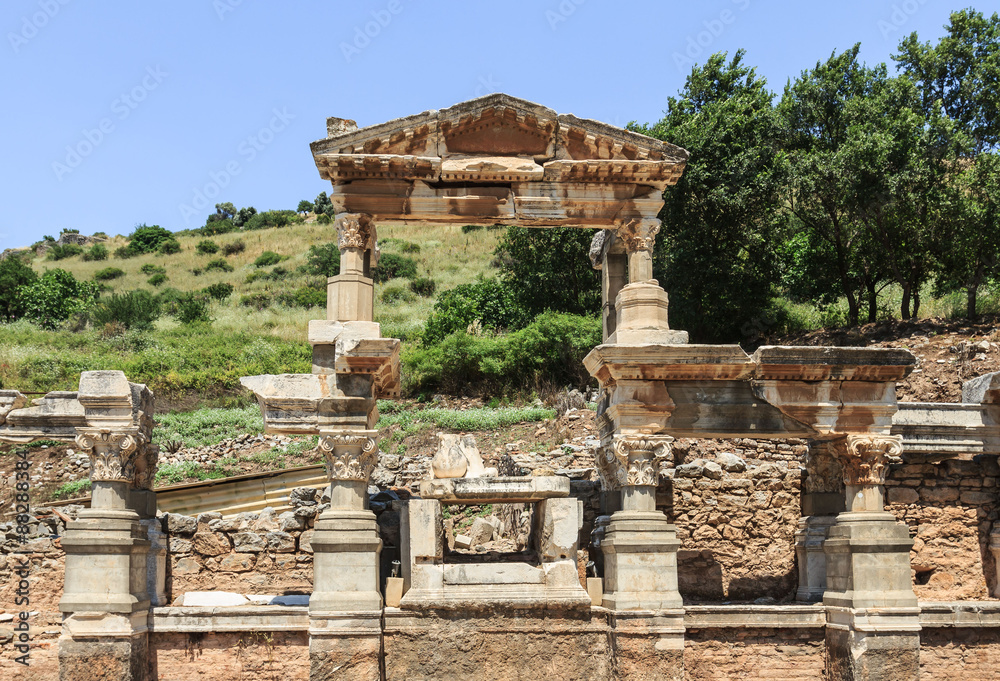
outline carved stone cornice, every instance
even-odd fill
[[[365,250],[374,250],[376,239],[376,229],[373,217],[362,213],[344,214],[337,217],[335,224],[338,240],[338,248],[342,250],[350,248]]]
[[[902,436],[897,436],[874,434],[866,434],[856,435],[852,434],[834,443],[834,451],[842,466],[845,485],[859,487],[884,485],[889,464],[901,462],[902,446]]]
[[[632,219],[621,224],[616,230],[617,235],[624,243],[627,254],[641,251],[652,251],[655,243],[655,238],[660,230],[660,224],[659,220],[639,219]]]
[[[136,472],[135,461],[140,450],[145,444],[145,436],[137,426],[123,428],[77,428],[76,444],[87,454],[90,461],[90,481],[123,482],[134,484]]]
[[[597,459],[599,476],[605,489],[612,490],[627,486],[656,486],[659,481],[659,471],[663,464],[672,459],[672,437],[661,435],[648,435],[628,436],[616,435],[608,446],[604,446],[598,454]]]
[[[356,431],[352,432],[320,434],[319,449],[323,457],[330,480],[355,481],[368,481],[377,463],[378,456],[377,441],[377,431]]]

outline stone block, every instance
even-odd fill
[[[994,504],[997,500],[997,495],[992,493],[969,491],[965,491],[960,494],[960,501],[965,504],[972,505],[989,505]]]
[[[267,547],[267,543],[263,536],[256,533],[244,531],[245,532],[239,532],[233,535],[233,544],[234,548],[237,552],[252,553],[258,553],[264,551]]]
[[[305,528],[307,516],[298,516],[295,512],[287,511],[279,515],[278,520],[279,530],[283,532],[299,531]],[[301,507],[304,508],[311,508],[309,507]]]
[[[462,549],[466,550],[472,548],[473,544],[472,538],[467,535],[459,534],[455,536],[454,543],[455,549]]]
[[[602,604],[603,596],[603,581],[601,578],[589,577],[587,579],[587,590],[588,594],[591,598],[592,605],[599,608]]]
[[[402,599],[404,582],[402,578],[389,577],[386,581],[385,606],[390,607],[398,608]]]
[[[279,553],[291,553],[295,552],[295,538],[290,534],[286,532],[276,531],[266,533],[266,540],[267,550]]]
[[[167,515],[167,532],[171,534],[193,534],[197,531],[198,520],[194,517],[171,513]]]
[[[578,501],[572,497],[563,499],[548,499],[537,503],[533,516],[535,525],[534,534],[539,558],[544,562],[569,559],[575,560],[581,521]]]
[[[206,525],[201,525],[198,532],[194,535],[193,546],[194,550],[198,553],[209,556],[216,556],[228,553],[231,549],[228,538],[223,534],[210,531]]]
[[[188,540],[171,537],[168,539],[169,551],[174,554],[188,554],[192,552],[193,547],[193,543]]]
[[[495,527],[484,518],[475,518],[472,525],[469,530],[469,535],[472,546],[478,546],[484,544],[492,539]]]
[[[304,552],[309,553],[313,553],[312,542],[315,532],[315,530],[307,530],[302,533],[299,538],[299,549]]]
[[[247,597],[241,594],[221,591],[217,591],[203,592],[186,592],[175,605],[187,607],[228,607],[248,605],[251,604]]]
[[[223,558],[220,562],[218,570],[228,572],[245,572],[253,569],[256,563],[256,556],[251,553],[231,553]]]
[[[887,495],[887,502],[890,504],[901,504],[905,505],[918,503],[920,497],[917,491],[911,488],[905,487],[895,487],[889,489]]]
[[[184,557],[173,562],[172,567],[172,573],[175,575],[186,575],[197,574],[202,568],[201,564],[193,558],[189,557]]]
[[[207,524],[214,520],[222,520],[223,517],[221,513],[217,512],[205,512],[207,513],[202,513],[197,516],[197,521],[199,525],[203,524]]]
[[[959,490],[953,487],[925,487],[919,490],[920,498],[924,501],[930,503],[947,503],[957,501],[960,495]]]

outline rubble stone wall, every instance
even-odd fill
[[[689,681],[699,681],[741,679],[825,679],[826,652],[824,630],[818,629],[712,629],[690,630],[686,633],[684,655],[685,678]]]
[[[920,665],[921,681],[952,681],[957,678],[966,681],[1000,681],[1000,629],[961,628],[957,629],[925,628],[921,633]]]
[[[151,650],[157,678],[161,681],[196,681],[200,680],[221,681],[307,681],[309,677],[309,642],[307,632],[242,632],[238,633],[154,633],[151,637]]]
[[[1000,470],[995,456],[950,460],[936,464],[907,464],[893,466],[886,480],[888,510],[909,526],[914,539],[911,557],[915,591],[920,600],[948,601],[986,599],[995,585],[995,562],[988,548],[990,531],[1000,515]]]

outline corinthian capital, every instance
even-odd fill
[[[87,454],[90,461],[90,479],[94,481],[123,482],[134,483],[136,473],[135,460],[140,448],[145,444],[145,437],[137,426],[123,428],[77,428],[76,444]]]
[[[627,254],[639,251],[652,251],[655,243],[655,238],[659,231],[661,225],[659,220],[651,219],[632,219],[621,224],[616,230],[618,237],[624,242]]]
[[[349,248],[354,248],[364,250],[373,249],[376,241],[376,229],[373,217],[367,214],[360,213],[358,214],[343,214],[337,217],[335,224],[338,238],[338,248],[342,250]]]
[[[899,462],[902,451],[902,436],[870,434],[848,435],[844,440],[835,443],[834,450],[843,469],[845,485],[853,486],[875,486],[884,484],[888,465]]]
[[[609,446],[604,446],[598,455],[598,470],[604,489],[619,489],[624,486],[656,486],[659,481],[659,471],[663,464],[672,459],[671,437],[660,435],[645,435],[631,436],[615,435]]]
[[[320,434],[319,449],[324,459],[329,480],[360,481],[367,482],[377,463],[378,454],[377,445],[377,431],[364,430]]]

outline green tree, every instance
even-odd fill
[[[328,197],[325,191],[319,194],[314,202],[313,210],[317,215],[324,214],[333,217],[334,213],[334,209],[333,205]]]
[[[10,255],[0,260],[0,317],[5,321],[13,321],[24,316],[26,309],[18,291],[19,288],[34,283],[37,279],[37,275],[23,259],[16,255]]]
[[[750,323],[767,315],[780,274],[776,245],[785,220],[779,199],[786,173],[784,158],[780,148],[782,130],[765,80],[744,64],[742,49],[727,64],[727,54],[714,54],[705,65],[694,67],[678,97],[670,97],[665,118],[652,127],[635,127],[640,131],[689,150],[691,156],[680,182],[664,191],[663,225],[654,254],[654,273],[671,296],[672,326],[688,330],[698,342],[730,341],[740,336]]]
[[[53,269],[46,272],[34,282],[18,287],[17,292],[24,309],[24,316],[46,329],[54,329],[73,314],[87,310],[97,298],[99,290],[98,283],[76,280],[71,273],[61,269]]]
[[[157,225],[149,226],[143,224],[138,226],[129,237],[128,250],[134,254],[151,253],[156,252],[163,242],[174,240],[173,233]]]
[[[307,200],[303,199],[298,203],[297,210],[298,213],[308,213],[313,211],[314,205],[313,203]]]
[[[306,273],[319,276],[330,277],[336,276],[340,271],[340,251],[335,242],[318,245],[311,245],[308,252],[306,265],[304,266]]]
[[[223,203],[215,204],[216,211],[214,214],[210,214],[207,219],[206,224],[207,225],[217,221],[228,220],[232,220],[236,215],[237,211],[234,205],[230,202]]]
[[[251,218],[257,214],[257,211],[254,207],[251,206],[247,207],[241,208],[232,219],[232,223],[239,228],[244,226]]]

